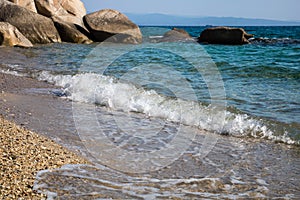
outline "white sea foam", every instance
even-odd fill
[[[149,36],[150,39],[159,39],[164,37],[160,35],[158,36]]]
[[[137,177],[128,175],[108,169],[102,168],[95,168],[94,166],[84,165],[66,165],[61,168],[53,170],[46,170],[38,172],[34,186],[34,189],[42,193],[47,194],[49,199],[53,199],[61,196],[53,192],[53,188],[59,188],[72,197],[96,196],[106,191],[110,191],[112,196],[116,194],[129,195],[133,198],[152,199],[158,199],[170,197],[174,198],[185,199],[189,196],[192,196],[200,198],[218,198],[235,199],[251,197],[258,197],[265,198],[263,193],[269,190],[263,183],[255,183],[258,185],[257,189],[251,189],[251,191],[243,191],[235,192],[238,186],[242,187],[244,185],[252,183],[248,182],[244,182],[234,179],[225,182],[219,177],[187,178],[161,178],[161,179],[142,176]],[[84,179],[87,184],[81,185],[71,181]],[[61,180],[64,180],[65,177],[74,177],[75,179],[70,179],[62,184]],[[47,177],[59,177],[58,181],[52,178],[48,181]],[[85,187],[92,188],[92,190],[84,190]],[[217,189],[218,193],[215,192]]]
[[[8,69],[0,69],[0,73],[1,73],[17,76],[21,76],[19,77],[27,76],[25,74],[18,72]]]
[[[265,138],[294,145],[295,141],[285,135],[281,136],[275,136],[271,130],[259,120],[252,118],[245,114],[238,114],[227,111],[208,105],[204,105],[198,102],[171,98],[160,95],[153,90],[146,90],[129,83],[121,82],[112,77],[91,73],[80,74],[72,76],[70,75],[52,75],[47,72],[42,72],[39,76],[39,80],[46,80],[64,88],[64,91],[70,100],[100,105],[115,110],[127,112],[135,112],[142,113],[150,117],[158,117],[173,122],[196,127],[213,132],[232,135],[239,137],[244,136],[251,136],[257,138]],[[225,113],[226,116],[225,121],[220,120]]]

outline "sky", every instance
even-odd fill
[[[183,16],[197,16],[201,17],[205,16],[224,17],[233,17],[252,18],[282,20],[300,21],[300,0],[247,0],[249,1],[241,0],[82,0],[88,12],[97,11],[106,8],[116,9],[124,13],[136,13],[141,14],[154,13],[158,13]]]

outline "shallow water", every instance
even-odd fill
[[[211,199],[222,198],[234,199],[245,198],[277,198],[296,199],[300,197],[299,187],[299,158],[300,152],[298,146],[291,146],[281,143],[277,144],[271,141],[251,138],[238,138],[209,133],[190,126],[183,126],[155,118],[147,118],[143,114],[118,112],[102,107],[79,103],[72,106],[72,102],[59,99],[48,92],[54,90],[47,88],[37,90],[33,89],[10,95],[5,94],[6,106],[12,108],[11,112],[16,112],[21,115],[16,117],[18,122],[29,128],[45,134],[61,144],[86,157],[91,161],[94,165],[71,165],[49,171],[42,171],[36,176],[35,189],[48,194],[49,199],[63,198],[92,199],[118,198],[141,199],[154,199],[175,198],[188,199],[207,198]],[[90,122],[94,120],[88,120],[90,110],[97,115],[98,127],[92,127],[96,124],[87,124],[78,129],[73,122],[78,122],[72,112],[74,106],[82,110],[79,114],[86,114],[79,118],[83,122]],[[165,153],[154,157],[150,154],[165,149],[177,135],[180,128],[184,134],[179,135],[180,140],[174,147],[172,154]],[[109,148],[104,144],[111,144],[115,148],[109,152]],[[143,155],[137,162],[138,155]],[[81,130],[88,127],[87,131]],[[102,142],[106,136],[106,142]],[[127,121],[131,124],[123,123]]]

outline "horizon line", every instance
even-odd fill
[[[162,15],[175,17],[192,18],[229,18],[242,19],[259,20],[277,21],[286,22],[293,22],[300,23],[300,18],[299,20],[293,19],[283,19],[259,18],[246,17],[236,16],[204,16],[198,15],[200,16],[194,15],[185,15],[162,13],[157,13],[153,12],[149,13],[145,13],[129,12],[124,12],[125,16],[126,14],[143,15]]]

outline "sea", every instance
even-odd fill
[[[143,43],[138,45],[107,43],[96,43],[88,45],[63,43],[57,44],[37,45],[32,48],[0,48],[1,57],[0,72],[29,77],[58,86],[58,90],[42,90],[72,104],[72,119],[76,127],[76,131],[84,147],[85,157],[91,161],[94,165],[67,165],[59,169],[41,171],[36,178],[35,189],[48,195],[48,199],[70,198],[83,199],[239,199],[259,198],[300,199],[300,27],[288,26],[249,26],[243,27],[247,33],[254,34],[250,44],[242,45],[221,45],[199,44],[196,39],[206,27],[176,27],[187,31],[195,40],[160,42],[163,35],[173,27],[154,27],[142,26],[141,30],[143,35]],[[68,130],[68,123],[60,124],[60,131]],[[32,92],[40,94],[41,90],[33,88]],[[59,141],[67,146],[68,141]]]

